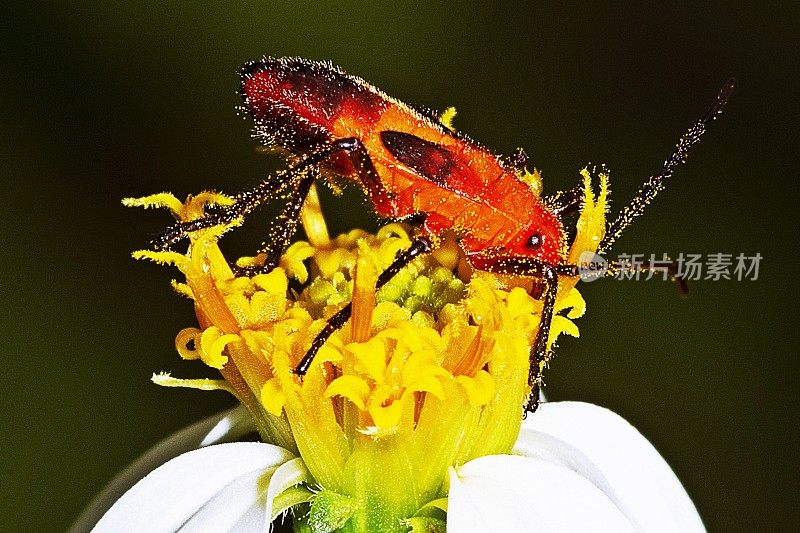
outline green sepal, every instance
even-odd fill
[[[312,503],[308,521],[308,525],[313,533],[330,533],[339,529],[351,518],[357,509],[358,505],[357,499],[330,491],[322,491],[315,496]]]

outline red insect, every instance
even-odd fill
[[[578,265],[566,264],[567,240],[562,219],[565,213],[578,209],[582,198],[578,188],[545,200],[521,179],[527,159],[521,149],[511,157],[498,156],[430,116],[393,99],[361,79],[349,75],[329,63],[294,58],[266,59],[249,63],[241,70],[244,108],[255,120],[255,136],[265,145],[282,149],[294,164],[288,170],[237,196],[235,205],[198,220],[176,224],[153,243],[160,248],[169,247],[191,231],[241,218],[281,190],[290,190],[292,198],[283,212],[288,221],[267,250],[267,259],[261,271],[273,269],[294,231],[300,210],[312,183],[321,172],[342,177],[364,189],[379,216],[409,221],[419,227],[418,236],[379,278],[377,284],[380,288],[416,256],[430,252],[444,231],[455,231],[468,261],[479,270],[533,277],[541,281],[544,309],[531,356],[530,384],[535,388],[529,409],[536,409],[539,363],[545,356],[559,276],[578,276]],[[725,104],[733,87],[732,80],[723,87],[709,112],[689,129],[658,173],[650,178],[609,228],[598,253],[607,248],[655,196]],[[302,377],[326,339],[349,319],[351,310],[349,304],[330,320],[295,370]]]

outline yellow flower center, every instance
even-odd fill
[[[230,227],[218,227],[192,232],[187,253],[139,251],[134,256],[178,266],[186,281],[172,283],[178,292],[193,300],[199,324],[177,333],[176,348],[183,359],[198,359],[221,372],[224,380],[176,380],[162,374],[154,379],[160,384],[231,390],[248,407],[264,440],[299,452],[320,488],[356,499],[355,510],[365,502],[364,490],[393,510],[392,515],[406,518],[431,501],[446,495],[446,469],[483,455],[508,453],[517,437],[527,395],[530,350],[538,328],[542,304],[521,287],[526,280],[503,279],[470,269],[459,255],[456,240],[448,237],[435,253],[417,259],[376,292],[376,278],[411,241],[406,226],[391,223],[372,235],[358,230],[330,239],[313,190],[301,219],[310,241],[291,244],[273,271],[251,277],[236,277],[215,241]],[[584,171],[585,201],[569,259],[576,262],[583,252],[596,250],[605,224],[607,178],[601,175],[601,191],[597,200],[592,194],[588,172]],[[167,193],[125,202],[129,205],[168,207],[181,221],[201,217],[208,204],[228,205],[230,197],[205,192],[182,203]],[[579,335],[572,319],[582,316],[586,305],[574,286],[576,278],[561,281],[549,342],[562,333]],[[322,346],[303,380],[293,371],[329,318],[350,301],[353,317]],[[239,259],[238,266],[262,265],[264,256]]]

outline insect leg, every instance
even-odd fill
[[[538,331],[531,350],[528,383],[532,388],[525,410],[531,413],[535,412],[538,408],[542,369],[549,357],[548,343],[550,330],[552,322],[558,289],[558,275],[555,268],[550,264],[542,263],[542,280],[544,284],[543,299],[543,307]]]
[[[319,176],[319,172],[315,167],[305,171],[296,188],[291,194],[289,202],[279,216],[276,230],[262,246],[261,252],[267,253],[263,264],[244,268],[236,268],[235,272],[237,276],[251,276],[261,273],[269,273],[279,264],[281,256],[295,233],[300,216],[300,212],[313,183]]]
[[[353,150],[360,142],[352,137],[334,141],[328,146],[311,154],[292,167],[270,178],[263,181],[253,188],[237,195],[234,204],[202,218],[190,221],[180,222],[172,226],[151,242],[151,247],[157,250],[167,250],[188,236],[189,232],[229,223],[246,216],[283,187],[290,186],[294,176],[320,164],[326,159],[337,152]]]
[[[577,275],[577,266],[573,269],[567,269],[537,260],[526,258],[508,257],[498,259],[492,263],[482,266],[485,270],[496,273],[533,277],[540,280],[544,286],[542,294],[543,307],[538,330],[530,354],[530,361],[528,383],[532,388],[526,407],[527,412],[535,412],[538,407],[542,367],[549,358],[548,342],[558,291],[558,280],[563,271]]]
[[[664,182],[672,175],[679,164],[684,162],[690,150],[701,138],[705,132],[707,127],[722,111],[734,88],[734,80],[730,79],[721,89],[709,111],[689,128],[677,144],[675,150],[665,161],[660,172],[650,177],[639,190],[631,201],[608,227],[606,234],[599,246],[598,253],[601,254],[605,253],[621,234],[633,221],[637,217],[642,214],[645,208],[664,187]]]
[[[560,276],[571,277],[580,277],[582,273],[598,271],[587,264],[583,265],[565,264],[555,265],[527,258],[508,257],[498,258],[495,262],[482,266],[485,270],[497,273],[535,277],[545,285],[542,293],[543,307],[538,331],[531,349],[529,373],[529,384],[532,388],[526,408],[527,412],[533,413],[538,407],[542,365],[549,359],[548,341],[553,318],[558,290],[558,281]],[[641,271],[666,271],[678,285],[682,294],[686,292],[685,280],[678,276],[677,263],[672,264],[663,266],[639,265],[635,267]],[[615,262],[604,262],[597,266],[603,269],[599,271],[603,277],[613,277],[625,268],[631,269],[633,266]]]
[[[267,256],[263,265],[240,270],[241,275],[252,275],[263,272],[271,272],[279,263],[280,257],[288,245],[295,232],[302,207],[313,183],[319,175],[318,171],[312,167],[312,172],[303,176],[286,207],[279,217],[280,223],[275,235],[271,235],[261,251],[266,252]],[[348,152],[351,160],[373,201],[376,206],[381,202],[387,202],[388,198],[380,186],[380,181],[369,154],[361,141],[357,138],[345,139],[346,142],[340,149]]]
[[[352,314],[352,304],[349,303],[330,318],[324,327],[312,342],[311,346],[294,370],[295,374],[302,377],[306,374],[317,353],[331,335],[345,324]],[[376,284],[376,290],[381,288],[387,283],[415,258],[433,251],[433,246],[429,237],[421,236],[415,239],[408,248],[399,252],[392,263],[379,275]]]
[[[354,147],[350,152],[350,158],[354,166],[376,212],[387,214],[392,213],[392,204],[388,195],[382,185],[380,178],[369,154],[366,148],[360,140],[357,140]]]
[[[219,225],[228,224],[252,211],[256,207],[248,202],[255,197],[267,198],[282,188],[287,183],[283,180],[284,172],[280,172],[264,180],[251,190],[239,194],[232,205],[213,211],[198,219],[175,223],[149,242],[152,249],[159,250],[168,250],[187,237],[189,233],[195,231]]]

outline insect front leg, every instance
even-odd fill
[[[385,214],[392,213],[392,205],[390,197],[386,192],[371,158],[365,146],[361,141],[356,139],[353,147],[350,153],[350,159],[368,196],[376,211],[376,212]]]
[[[311,167],[304,170],[300,169],[298,173],[305,171],[285,208],[279,216],[277,230],[263,246],[261,252],[266,252],[266,258],[263,266],[250,267],[245,269],[240,269],[237,273],[250,276],[260,273],[270,272],[279,264],[280,258],[296,231],[302,207],[314,181],[319,177],[319,170],[315,167]],[[365,185],[374,201],[389,201],[381,191],[379,178],[372,162],[362,142],[356,138],[347,138],[334,143],[334,150],[347,152],[362,181]]]
[[[331,335],[346,324],[352,314],[352,304],[349,303],[330,318],[322,330],[313,340],[311,346],[294,370],[295,374],[302,377],[307,373],[317,353]],[[416,258],[431,252],[433,248],[431,240],[425,236],[420,236],[415,239],[408,248],[399,252],[392,263],[379,275],[376,284],[376,290],[380,289],[412,261]]]
[[[253,276],[260,273],[268,273],[278,266],[281,257],[295,233],[300,216],[300,212],[313,184],[319,176],[319,169],[311,167],[302,175],[296,188],[292,192],[286,206],[278,217],[274,232],[266,242],[262,244],[261,252],[266,254],[263,265],[234,269],[237,276]]]
[[[334,141],[329,145],[314,152],[290,168],[263,181],[253,188],[238,194],[233,205],[221,209],[196,220],[181,222],[173,225],[150,243],[152,248],[158,250],[167,250],[188,236],[190,232],[219,225],[228,224],[238,219],[245,217],[253,211],[260,205],[271,198],[284,187],[291,186],[294,177],[316,167],[330,156],[342,151],[350,152],[362,143],[355,138],[345,138]]]
[[[215,209],[208,213],[204,217],[193,220],[179,222],[172,225],[155,238],[150,241],[150,247],[155,250],[169,250],[181,241],[188,237],[189,233],[215,226],[228,224],[245,216],[259,204],[253,202],[257,198],[266,199],[277,193],[281,188],[287,185],[284,179],[285,172],[280,172],[264,180],[252,189],[239,194],[232,205],[223,208]]]

